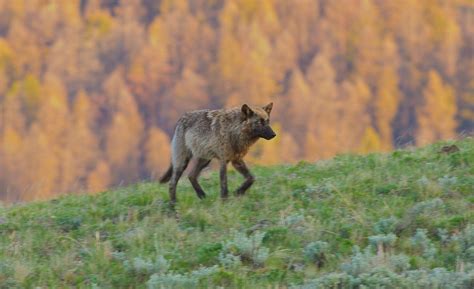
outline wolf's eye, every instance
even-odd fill
[[[261,125],[265,125],[266,123],[264,119],[260,119]]]

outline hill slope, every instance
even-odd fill
[[[445,143],[439,143],[425,148],[364,156],[344,155],[319,163],[252,168],[258,180],[246,196],[223,203],[218,199],[218,178],[215,172],[201,178],[209,197],[201,202],[195,195],[187,181],[180,182],[178,189],[178,215],[174,215],[167,210],[167,186],[145,183],[95,195],[72,195],[49,201],[0,208],[0,288],[7,288],[146,288],[287,288],[360,288],[364,286],[386,288],[470,288],[474,283],[474,139],[467,139],[455,143],[461,151],[447,154],[438,152]],[[242,179],[232,171],[228,182],[234,189]]]

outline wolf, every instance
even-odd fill
[[[197,195],[201,199],[205,198],[206,194],[198,182],[198,176],[203,169],[208,166],[212,159],[218,159],[220,163],[220,194],[222,199],[227,199],[228,195],[227,176],[227,166],[230,161],[237,171],[244,176],[245,180],[236,191],[235,195],[243,195],[255,181],[243,159],[252,145],[260,138],[269,140],[277,136],[270,125],[270,114],[273,107],[273,102],[263,107],[252,107],[246,104],[236,108],[211,110],[198,110],[185,113],[177,122],[171,145],[172,150],[171,163],[167,171],[160,179],[160,183],[169,183],[169,193],[171,206],[176,203],[176,187],[179,180],[192,158],[196,160],[194,166],[189,173],[188,177]]]

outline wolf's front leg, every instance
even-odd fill
[[[237,189],[235,193],[238,195],[242,195],[245,194],[246,190],[248,190],[253,183],[254,183],[255,179],[252,174],[251,174],[244,161],[243,160],[240,160],[236,161],[232,161],[232,164],[237,171],[242,174],[245,178],[245,180],[243,184]]]
[[[221,161],[220,170],[220,176],[221,194],[221,198],[225,200],[228,196],[227,174],[227,161]]]

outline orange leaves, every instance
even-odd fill
[[[418,144],[422,145],[427,144],[439,139],[445,139],[454,137],[457,124],[455,119],[457,108],[453,89],[450,85],[444,84],[442,79],[436,71],[429,71],[428,82],[423,92],[423,104],[417,109],[418,125]]]
[[[148,171],[150,175],[151,179],[156,179],[166,170],[169,165],[171,156],[170,139],[166,133],[157,127],[151,127],[148,131],[144,148],[145,150],[145,163]]]
[[[263,164],[329,158],[337,153],[388,150],[403,140],[420,144],[454,136],[457,130],[469,133],[473,130],[473,86],[472,33],[468,1],[407,0],[401,5],[395,1],[357,0],[344,2],[320,0],[244,0],[110,1],[90,0],[0,1],[0,138],[3,142],[0,147],[0,188],[8,188],[22,198],[32,198],[37,194],[47,197],[59,192],[88,190],[99,191],[109,186],[134,181],[158,174],[166,168],[169,157],[169,139],[176,121],[183,112],[195,109],[237,106],[245,103],[260,105],[273,101],[276,105],[271,119],[279,133],[274,140],[257,145],[251,153],[252,161]]]
[[[104,191],[108,188],[112,181],[110,168],[106,161],[100,160],[95,167],[90,173],[87,177],[87,190],[94,193]]]

